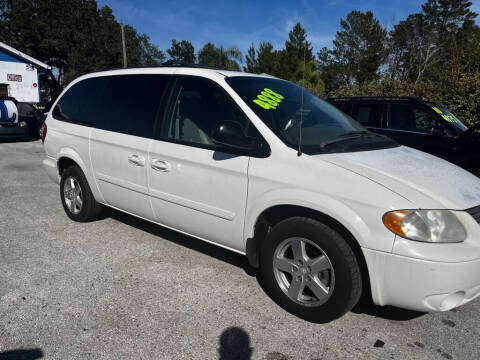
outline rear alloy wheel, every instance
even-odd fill
[[[83,204],[83,194],[80,186],[77,179],[71,176],[70,176],[65,180],[64,187],[64,200],[66,204],[68,209],[72,214],[76,215],[81,212]]]
[[[63,171],[60,183],[60,193],[63,207],[68,217],[75,221],[82,222],[86,222],[98,219],[100,217],[102,210],[102,205],[96,201],[91,191],[87,181],[81,169],[76,166],[71,166]]]
[[[300,217],[294,217],[282,221],[273,227],[262,244],[260,259],[260,268],[264,286],[271,298],[279,305],[289,312],[305,320],[318,323],[325,323],[336,319],[352,309],[358,301],[362,292],[362,276],[358,262],[354,253],[348,242],[333,228],[315,219]]]

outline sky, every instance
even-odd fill
[[[269,41],[278,49],[283,47],[289,32],[297,21],[307,30],[308,40],[312,43],[315,55],[323,46],[331,47],[336,32],[340,27],[340,20],[353,10],[372,11],[383,26],[389,29],[412,13],[420,11],[424,0],[385,0],[381,1],[371,0],[292,0],[288,1],[274,0],[221,0],[206,1],[184,0],[169,1],[165,0],[98,0],[99,6],[107,5],[112,9],[117,20],[123,23],[132,25],[140,32],[149,35],[152,42],[165,52],[170,47],[172,39],[181,40],[189,40],[195,47],[196,53],[207,41],[227,47],[235,44],[245,55],[251,43],[257,45],[262,41]],[[480,14],[480,0],[473,0],[472,9]]]

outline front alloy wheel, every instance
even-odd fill
[[[357,258],[349,242],[337,229],[315,219],[303,217],[292,217],[275,224],[261,243],[260,268],[263,286],[273,300],[284,309],[301,318],[312,322],[323,323],[331,321],[350,311],[358,301],[362,292],[362,275]]]
[[[335,280],[333,267],[328,257],[325,253],[318,245],[307,239],[296,237],[287,239],[278,245],[275,251],[273,263],[275,279],[278,285],[282,290],[290,299],[299,304],[305,306],[318,306],[326,302],[332,293],[335,285]]]

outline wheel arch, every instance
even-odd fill
[[[86,165],[76,151],[70,148],[62,148],[59,152],[57,159],[57,166],[60,177],[63,171],[70,165],[78,166],[87,177]]]
[[[250,265],[256,268],[259,268],[260,251],[261,245],[268,233],[271,227],[286,219],[293,217],[305,217],[317,220],[329,226],[339,233],[347,242],[350,246],[356,257],[362,273],[362,277],[364,288],[364,293],[370,294],[370,279],[367,264],[359,242],[352,232],[342,223],[328,214],[308,206],[289,204],[277,204],[264,209],[257,218],[254,227],[253,236],[247,239],[246,248],[246,254]]]
[[[85,176],[95,199],[100,203],[104,203],[104,200],[98,188],[95,180],[91,171],[88,171],[88,167],[82,159],[80,155],[73,149],[68,147],[63,147],[59,152],[57,158],[57,168],[59,176],[61,177],[62,173],[67,167],[71,165],[78,166]]]

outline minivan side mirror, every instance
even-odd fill
[[[443,127],[439,125],[434,125],[430,130],[430,134],[436,137],[441,137],[445,136],[446,133],[444,128]]]
[[[262,147],[261,141],[255,138],[249,137],[245,135],[241,126],[239,123],[232,121],[222,121],[214,131],[212,135],[212,138],[215,144],[224,146],[239,150],[249,151],[253,151],[258,150]]]

